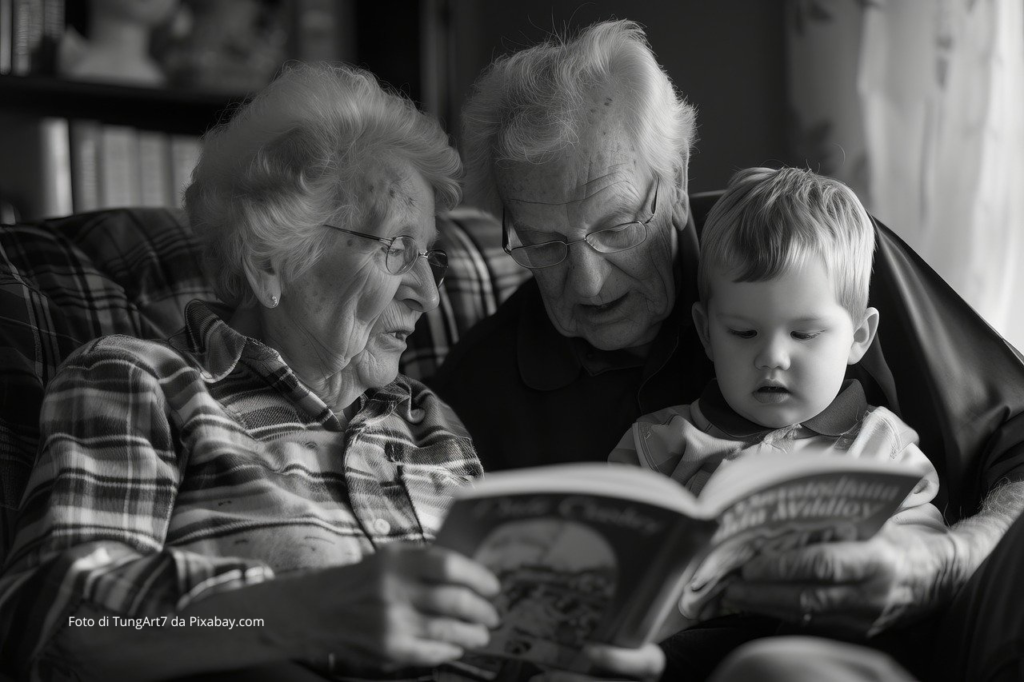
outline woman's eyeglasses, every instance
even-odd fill
[[[568,254],[569,247],[580,242],[585,242],[598,253],[607,254],[615,253],[635,248],[647,239],[648,224],[656,217],[658,189],[660,182],[656,181],[651,209],[651,216],[645,220],[636,220],[593,232],[581,239],[570,242],[558,239],[535,244],[511,246],[511,236],[516,234],[507,222],[504,210],[502,216],[503,238],[503,250],[507,253],[520,265],[530,269],[539,269],[554,266],[564,261]]]
[[[431,270],[436,287],[440,287],[446,273],[448,265],[448,257],[445,251],[438,249],[419,251],[415,241],[411,236],[405,235],[389,238],[384,238],[339,227],[325,223],[324,226],[341,232],[381,243],[387,245],[385,264],[386,271],[394,275],[402,275],[409,271],[420,257],[425,258]]]

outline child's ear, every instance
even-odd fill
[[[695,302],[692,307],[692,316],[699,337],[708,358],[713,362],[714,360],[712,349],[710,342],[709,320],[706,308],[702,302]]]
[[[860,322],[854,329],[854,340],[849,353],[848,364],[852,365],[860,361],[871,345],[875,337],[877,331],[879,320],[879,312],[874,308],[869,307],[865,311]]]

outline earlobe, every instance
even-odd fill
[[[243,265],[247,281],[260,304],[268,308],[275,308],[279,304],[282,293],[282,285],[278,270],[272,262],[268,262],[259,267],[244,259]]]
[[[691,311],[696,330],[706,354],[710,361],[714,361],[713,353],[710,340],[709,320],[705,306],[700,301],[693,304]]]
[[[860,361],[870,347],[876,335],[879,322],[879,314],[877,310],[869,307],[865,311],[859,324],[855,327],[853,339],[848,360],[848,364],[852,365]]]

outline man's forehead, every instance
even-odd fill
[[[579,203],[620,186],[635,189],[642,183],[642,175],[637,163],[630,158],[610,163],[556,163],[542,164],[514,163],[504,164],[496,170],[498,185],[503,202],[511,204],[527,205],[531,204],[560,206]]]

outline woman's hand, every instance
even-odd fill
[[[492,573],[479,564],[459,554],[440,548],[419,548],[391,545],[357,564],[321,572],[314,581],[319,594],[304,588],[309,600],[305,607],[313,610],[315,627],[305,635],[314,637],[312,655],[322,661],[326,654],[340,670],[385,670],[411,666],[431,667],[460,657],[465,650],[485,645],[489,640],[489,630],[498,625],[498,614],[488,599],[498,594],[499,583]],[[303,607],[296,603],[298,618]],[[297,581],[313,577],[308,574]]]
[[[942,605],[951,597],[957,582],[950,574],[949,567],[955,564],[956,549],[951,536],[914,526],[902,526],[890,523],[868,541],[826,543],[754,558],[744,566],[739,577],[726,588],[723,603],[727,608],[772,616],[813,629],[852,635],[873,635],[900,621],[912,620]]]
[[[630,649],[589,643],[582,652],[592,665],[592,675],[588,675],[552,670],[532,678],[530,682],[586,682],[597,679],[604,680],[636,680],[651,682],[659,678],[665,667],[665,659],[663,651],[656,644],[648,644],[638,648]]]

